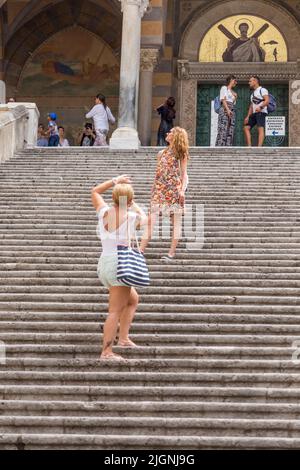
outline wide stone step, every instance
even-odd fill
[[[105,322],[108,313],[74,312],[36,311],[38,312],[6,312],[0,319],[0,323],[3,333],[8,329],[20,329],[20,334],[26,329],[34,330],[57,331],[63,330],[67,332],[79,330],[80,331],[98,331],[99,327],[99,322]],[[250,314],[244,314],[242,319],[238,313],[226,312],[219,313],[195,313],[191,314],[187,313],[171,313],[167,312],[137,313],[134,320],[134,324],[155,323],[174,323],[178,326],[185,322],[187,323],[200,324],[232,324],[271,324],[278,325],[283,324],[287,325],[289,324],[296,325],[300,323],[300,312],[289,315],[279,314],[275,312],[264,314],[258,312]]]
[[[234,347],[239,346],[273,346],[286,347],[290,348],[295,342],[298,343],[299,339],[299,335],[290,335],[277,333],[272,335],[271,333],[265,335],[251,332],[251,334],[246,334],[246,332],[237,331],[233,333],[232,331],[224,332],[221,334],[215,334],[220,330],[208,330],[205,334],[200,332],[196,334],[190,332],[181,334],[175,333],[170,335],[156,328],[157,334],[153,334],[153,331],[141,333],[136,332],[131,334],[131,338],[139,345],[144,346],[151,346],[156,345],[163,346],[175,346],[180,347],[189,345],[190,346],[212,346],[230,346]],[[101,338],[99,334],[99,345]]]
[[[126,417],[126,419],[117,417],[101,417],[90,418],[70,416],[66,417],[52,417],[44,416],[40,417],[18,416],[8,417],[0,415],[0,433],[11,433],[15,432],[24,433],[46,434],[49,432],[63,434],[81,434],[84,430],[84,434],[118,434],[126,436],[131,436],[144,434],[155,437],[160,433],[165,436],[171,436],[175,434],[186,436],[217,436],[266,437],[279,437],[283,438],[300,437],[300,424],[298,420],[276,419],[239,419],[205,418],[170,418]]]
[[[157,358],[133,355],[119,348],[119,352],[123,354],[125,361],[121,364],[113,364],[99,360],[100,352],[99,346],[91,347],[66,346],[62,344],[58,346],[27,346],[19,345],[7,346],[6,352],[8,357],[5,365],[0,366],[0,371],[19,372],[25,371],[29,373],[47,372],[49,373],[72,372],[76,373],[80,371],[93,373],[105,371],[121,372],[133,370],[137,372],[147,372],[160,371],[160,373],[170,372],[179,373],[201,372],[218,373],[226,373],[230,370],[235,373],[265,372],[269,373],[283,370],[287,373],[295,373],[299,371],[300,360],[294,362],[290,359],[293,355],[291,350],[289,359],[245,359],[225,358],[205,359],[198,354],[193,356],[181,359],[179,354],[175,354],[172,358],[161,357]],[[42,359],[43,353],[47,354],[50,359]]]
[[[293,404],[299,402],[300,394],[300,389],[296,387],[282,387],[278,388],[274,387],[236,386],[216,386],[212,384],[208,386],[161,386],[141,385],[143,386],[125,385],[106,386],[100,385],[93,386],[85,385],[50,385],[0,385],[0,396],[2,400],[25,400],[29,401],[34,399],[40,403],[44,401],[59,401],[63,399],[65,403],[80,400],[81,403],[90,403],[103,400],[108,403],[118,401],[126,402],[137,401],[167,402],[174,400],[186,403],[200,400],[205,402],[236,403],[240,405],[248,403],[268,403]]]
[[[177,303],[177,309],[186,305],[193,310],[193,306],[208,304],[208,305],[215,304],[232,304],[240,306],[255,304],[260,306],[269,305],[300,306],[300,298],[296,291],[291,294],[284,295],[282,290],[278,291],[268,296],[263,293],[260,295],[255,294],[251,295],[247,294],[235,293],[234,288],[231,294],[217,295],[212,287],[211,293],[206,292],[198,295],[191,295],[183,296],[172,293],[171,288],[169,293],[163,294],[158,292],[157,294],[142,294],[140,298],[144,308],[148,303],[150,309],[155,308],[155,304],[160,304],[165,307],[169,306],[172,308],[175,302],[181,302],[180,307]],[[0,293],[0,311],[14,307],[21,303],[31,306],[33,301],[39,304],[53,305],[54,303],[61,302],[62,306],[67,310],[74,308],[75,305],[83,306],[87,309],[97,307],[97,303],[104,300],[97,294],[34,294],[4,294]],[[172,296],[170,299],[170,292]]]
[[[0,436],[0,449],[5,450],[91,450],[99,449],[106,450],[143,450],[164,449],[169,450],[196,449],[210,450],[239,449],[244,450],[259,449],[263,450],[296,449],[300,448],[300,439],[289,437],[248,437],[237,436],[223,437],[217,436],[209,437],[204,434],[200,437],[196,436],[166,436],[158,431],[155,436],[144,435],[132,436],[123,436],[119,434],[113,435],[85,434],[29,434],[31,433],[22,434],[6,433]]]
[[[283,419],[288,417],[291,419],[299,419],[300,415],[300,404],[281,404],[249,403],[245,404],[237,403],[226,403],[194,401],[182,403],[181,401],[174,401],[170,400],[166,402],[144,401],[131,401],[129,409],[128,404],[121,401],[108,402],[104,401],[94,401],[90,403],[75,401],[45,401],[41,402],[35,401],[25,401],[5,400],[0,403],[0,416],[12,416],[22,417],[26,416],[39,417],[45,416],[52,417],[66,417],[71,415],[73,417],[114,417],[123,416],[136,417],[134,416],[154,417],[157,415],[170,418],[174,417],[189,418],[228,418],[232,417],[258,419]]]
[[[147,305],[143,304],[139,305],[139,312],[145,312],[149,313],[158,311],[170,313],[210,313],[222,313],[227,312],[239,314],[247,314],[258,313],[263,314],[282,313],[286,315],[299,314],[299,308],[296,304],[291,306],[287,304],[275,305],[272,304],[268,305],[259,304],[237,305],[232,301],[221,304],[213,304],[209,303],[200,305],[187,305],[170,304],[166,305],[160,304],[154,305],[152,302]],[[37,302],[0,302],[0,312],[14,312],[42,311],[44,312],[56,310],[58,312],[75,312],[80,313],[89,311],[91,313],[107,312],[107,304],[101,304],[97,302],[90,304],[85,303],[47,302],[43,303]]]
[[[266,287],[261,281],[252,287],[238,287],[235,285],[215,286],[210,284],[207,286],[179,286],[174,283],[166,287],[162,287],[159,282],[155,286],[147,288],[147,293],[143,294],[144,298],[153,295],[159,296],[170,295],[175,301],[181,294],[183,303],[194,303],[196,296],[215,295],[261,296],[295,297],[299,295],[299,286],[294,288],[290,287]],[[44,295],[64,295],[66,300],[76,300],[81,296],[82,301],[89,301],[95,297],[95,301],[99,299],[99,294],[107,294],[107,289],[100,285],[93,287],[78,287],[54,286],[56,287],[46,286],[4,286],[0,285],[0,301],[5,299],[6,295],[14,295],[14,300],[18,300],[23,293],[26,297],[26,300],[32,300],[31,296],[40,295],[41,301],[44,301]]]
[[[210,278],[208,275],[190,280],[190,273],[182,273],[181,280],[172,275],[172,279],[166,279],[164,273],[155,272],[151,271],[152,286],[161,287],[162,280],[165,287],[170,287],[174,288],[187,286],[186,279],[189,279],[188,283],[189,287],[249,287],[280,288],[300,288],[300,276],[294,275],[288,273],[276,276],[275,272],[271,279],[258,273],[251,276],[251,273],[242,273],[236,276],[225,274],[211,273]],[[39,284],[37,287],[37,277],[30,277],[22,276],[21,272],[19,277],[10,277],[6,272],[5,277],[0,279],[0,291],[5,292],[19,292],[26,289],[26,292],[42,292],[46,289],[48,293],[59,292],[63,289],[69,292],[76,288],[77,292],[93,293],[96,288],[98,293],[103,290],[96,276],[82,278],[78,277],[68,278],[58,277],[48,277],[38,276]],[[9,286],[7,281],[9,277]]]
[[[136,365],[132,364],[133,369],[130,371],[130,365],[126,363],[113,366],[119,372],[117,373],[110,370],[111,364],[108,363],[106,372],[88,372],[84,371],[76,372],[62,371],[64,372],[44,371],[0,371],[0,380],[2,384],[11,385],[90,385],[114,386],[124,382],[129,386],[145,385],[158,386],[164,384],[167,386],[206,386],[210,385],[225,386],[228,384],[237,386],[284,387],[299,387],[300,380],[299,367],[297,372],[276,372],[260,371],[242,372],[238,371],[233,374],[232,372],[204,372],[197,369],[193,372],[153,372],[151,369],[147,371],[135,369]]]
[[[2,332],[1,337],[5,343],[7,360],[4,367],[22,368],[26,361],[26,366],[38,370],[42,367],[77,367],[81,368],[88,364],[91,368],[95,363],[95,359],[99,354],[99,335],[94,334],[46,334],[36,335],[27,333],[19,336]],[[169,346],[163,345],[159,346],[145,346],[139,345],[138,349],[132,348],[123,349],[117,346],[114,349],[128,359],[174,359],[178,358],[191,359],[218,359],[222,360],[229,359],[254,359],[291,360],[295,351],[294,347],[287,345],[281,347],[274,345],[264,346],[250,345],[239,346],[235,344],[226,346]],[[85,360],[81,363],[71,361],[75,358]],[[59,361],[53,360],[55,356]]]

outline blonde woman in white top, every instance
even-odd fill
[[[221,88],[220,94],[221,108],[219,113],[218,124],[218,133],[216,141],[216,146],[233,146],[236,120],[236,108],[237,94],[232,90],[237,86],[237,81],[235,76],[229,76],[226,81],[226,85]]]
[[[117,279],[118,253],[117,245],[129,245],[129,238],[133,237],[138,228],[148,224],[148,218],[141,208],[134,201],[134,193],[130,178],[126,174],[105,182],[92,189],[92,203],[97,212],[99,221],[97,231],[102,243],[102,251],[97,270],[99,278],[102,284],[109,289],[109,308],[108,317],[104,326],[103,347],[101,359],[111,360],[123,360],[121,356],[114,354],[112,350],[119,325],[119,347],[136,347],[129,337],[129,331],[139,302],[139,298],[135,288],[123,286]],[[101,195],[113,187],[112,199],[114,204],[109,207]]]

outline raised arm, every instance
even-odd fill
[[[101,195],[102,194],[113,187],[117,184],[124,183],[131,183],[130,177],[126,175],[122,175],[112,179],[104,182],[95,187],[91,190],[92,198],[92,203],[97,212],[103,207],[107,204],[106,203]]]
[[[145,226],[148,222],[148,218],[146,214],[143,210],[137,203],[133,202],[130,208],[138,214],[138,221],[137,226],[136,228],[138,229],[143,226]]]

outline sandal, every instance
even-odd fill
[[[130,340],[129,341],[125,341],[119,342],[117,344],[118,347],[129,348],[138,348],[138,346]]]
[[[124,362],[127,360],[123,358],[123,357],[116,354],[111,354],[107,355],[101,355],[100,357],[100,361],[117,361]]]
[[[166,255],[162,257],[161,260],[169,262],[174,260],[175,258],[175,256]]]

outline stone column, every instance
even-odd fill
[[[141,49],[141,62],[140,83],[139,106],[139,113],[138,126],[140,139],[143,146],[151,146],[152,122],[152,108],[153,72],[158,60],[158,49]]]
[[[0,104],[5,104],[6,102],[6,86],[4,81],[2,80],[0,80]]]
[[[137,104],[139,84],[140,58],[141,28],[141,20],[149,4],[149,0],[121,0],[123,15],[122,40],[121,61],[120,82],[119,115],[118,128],[113,134],[110,143],[110,148],[115,149],[135,149],[139,148],[140,143],[137,130]]]

